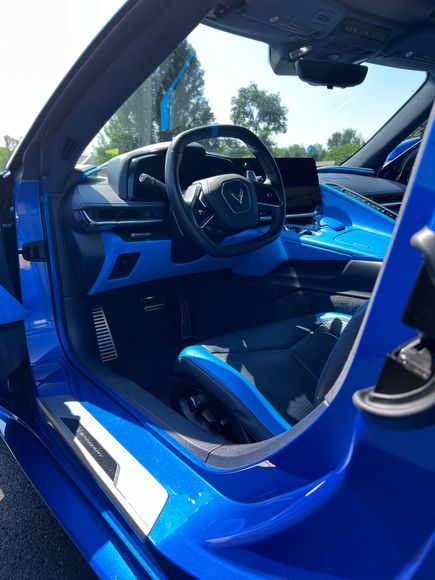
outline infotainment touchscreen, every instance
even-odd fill
[[[313,208],[321,204],[321,196],[318,176],[315,162],[313,158],[275,158],[281,173],[286,195],[287,213],[302,213],[305,211],[313,211]],[[243,159],[234,159],[233,162],[236,166],[239,173],[243,173],[248,169],[254,170],[256,174],[264,177],[263,172],[259,163],[256,158],[245,158]]]

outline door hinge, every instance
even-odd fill
[[[21,254],[24,260],[31,262],[43,262],[47,261],[47,249],[45,240],[38,240],[25,243],[22,245]]]

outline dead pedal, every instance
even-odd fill
[[[103,309],[102,305],[96,305],[92,307],[92,314],[99,355],[101,362],[105,363],[117,359],[118,355],[116,347],[111,333],[110,328]]]

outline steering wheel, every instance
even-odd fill
[[[185,237],[207,254],[216,257],[224,257],[240,255],[260,248],[268,244],[278,237],[284,225],[286,212],[284,187],[278,167],[270,151],[257,136],[245,127],[230,125],[212,125],[191,129],[177,135],[170,144],[166,155],[165,178],[169,201],[177,223]],[[213,139],[219,137],[236,138],[244,142],[260,163],[266,175],[266,182],[259,182],[252,171],[252,179],[234,173],[215,176],[195,181],[186,190],[182,190],[179,179],[180,165],[185,147],[196,141]],[[241,232],[256,229],[254,237],[238,243],[232,243],[224,239]],[[260,223],[259,206],[267,210],[267,221]]]

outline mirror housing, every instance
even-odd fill
[[[299,55],[294,54],[295,58],[290,58],[288,51],[284,46],[270,46],[269,55],[270,64],[275,74],[297,76],[303,81],[313,85],[326,86],[329,88],[338,87],[343,88],[360,85],[365,79],[367,74],[368,68],[363,65],[324,60],[315,60],[303,55],[303,49],[296,51]]]
[[[362,83],[365,79],[368,71],[368,67],[363,65],[320,60],[300,59],[295,64],[295,69],[298,76],[301,80],[310,84],[318,86],[326,86],[331,89],[334,87],[346,88],[356,86]]]

